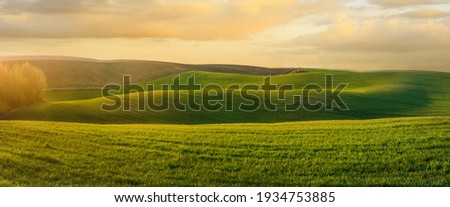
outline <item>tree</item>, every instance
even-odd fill
[[[27,62],[28,63],[22,63],[11,65],[0,64],[0,112],[4,112],[10,110],[27,105],[35,103],[42,101],[45,95],[47,88],[47,81],[44,73],[39,69],[35,67]]]
[[[300,67],[294,70],[295,73],[300,73],[305,72],[305,69]]]

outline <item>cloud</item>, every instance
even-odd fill
[[[304,55],[299,51],[306,47],[310,54],[315,54],[316,62],[329,63],[335,67],[341,66],[347,68],[356,65],[360,67],[365,66],[365,68],[380,69],[374,67],[382,67],[385,69],[432,69],[449,71],[450,49],[450,25],[444,22],[426,19],[418,21],[403,17],[373,18],[351,18],[346,14],[339,14],[335,16],[334,24],[324,31],[310,35],[299,36],[292,44],[297,46],[300,56]],[[320,61],[316,59],[320,57]]]
[[[83,13],[89,11],[93,8],[104,6],[107,4],[107,0],[80,0],[76,1],[70,0],[0,0],[0,14],[10,14],[16,15],[25,13],[48,14],[79,13]]]
[[[241,63],[261,65],[290,67],[294,66],[360,69],[425,69],[450,71],[450,31],[449,4],[437,4],[445,1],[421,0],[369,0],[374,6],[362,1],[354,1],[348,5],[348,0],[281,0],[277,1],[249,0],[84,0],[77,1],[65,0],[0,0],[0,40],[3,54],[33,54],[37,55],[50,54],[58,54],[106,58],[148,58],[180,62],[215,63]]]
[[[437,21],[428,20],[419,22],[415,22],[401,17],[390,17],[386,19],[378,19],[370,18],[359,20],[352,19],[346,14],[340,14],[336,16],[335,23],[330,27],[326,31],[307,36],[302,36],[297,39],[297,42],[303,45],[312,46],[325,50],[348,51],[359,51],[396,52],[404,52],[445,49],[450,48],[450,26],[444,23]]]
[[[184,1],[175,0],[127,1],[118,0],[100,1],[92,1],[88,0],[78,1],[65,0],[64,2],[53,0],[45,1],[41,0],[25,1],[0,0],[0,37],[17,38],[73,38],[82,37],[105,38],[115,37],[136,38],[145,37],[190,39],[201,40],[241,38],[274,26],[287,23],[293,19],[315,13],[328,11],[336,6],[339,1],[325,0],[326,1],[292,0],[269,1],[253,0],[244,1],[238,0],[216,0],[202,1],[198,0]]]
[[[409,12],[404,13],[401,15],[406,17],[413,18],[432,18],[430,19],[437,18],[441,18],[450,17],[450,11],[444,11],[436,9],[420,9],[422,10],[417,10]]]
[[[427,5],[443,3],[449,3],[445,0],[369,0],[371,3],[387,7],[397,7],[408,6],[423,5]]]

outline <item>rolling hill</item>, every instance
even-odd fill
[[[450,115],[450,92],[449,73],[429,72],[364,72],[334,71],[309,69],[306,73],[295,73],[272,76],[272,82],[278,84],[294,84],[298,90],[308,83],[317,83],[323,85],[325,74],[333,74],[336,83],[349,83],[347,89],[340,95],[350,109],[349,111],[329,111],[323,110],[312,112],[302,109],[290,112],[282,110],[271,111],[261,108],[254,112],[247,112],[238,110],[239,104],[245,102],[241,97],[234,94],[235,103],[233,111],[220,110],[211,112],[206,110],[196,111],[191,110],[179,111],[172,108],[166,111],[137,110],[137,103],[145,104],[143,94],[150,95],[152,91],[131,94],[131,112],[121,110],[110,112],[100,110],[100,105],[110,103],[108,99],[101,97],[101,92],[97,90],[74,90],[50,91],[46,102],[34,105],[17,110],[4,117],[5,119],[26,120],[37,120],[60,121],[90,123],[160,123],[197,124],[220,123],[264,123],[311,120],[333,120],[366,119],[400,117]],[[185,73],[171,75],[141,84],[155,84],[157,90],[160,84],[168,84],[172,82],[173,77],[180,75],[182,82],[185,82],[188,77],[195,76],[198,84],[206,85],[212,83],[220,85],[224,88],[234,83],[243,84],[262,84],[264,76],[196,71],[183,72]],[[154,91],[156,101],[160,101],[161,91]],[[323,96],[312,97],[316,101],[323,101]],[[200,93],[193,98],[199,102]],[[186,95],[182,95],[182,100],[186,102]]]
[[[105,61],[64,57],[52,58],[32,57],[27,60],[42,69],[47,76],[50,87],[44,102],[20,108],[0,116],[0,143],[0,186],[450,186],[450,136],[450,73],[411,71],[394,71],[360,72],[312,69],[297,73],[290,69],[272,69],[248,66],[218,65],[197,65],[144,61]],[[202,85],[215,84],[223,88],[233,85],[262,84],[265,77],[271,75],[272,84],[293,84],[296,90],[286,93],[290,95],[310,92],[302,88],[311,83],[324,85],[326,74],[333,74],[335,85],[348,82],[348,86],[340,95],[350,111],[322,110],[313,112],[302,109],[287,112],[281,108],[271,111],[261,108],[251,112],[238,110],[239,104],[249,102],[238,94],[240,90],[224,93],[234,98],[233,110],[220,109],[216,111],[200,110],[177,111],[172,107],[167,111],[137,110],[139,105],[149,100],[161,101],[163,93],[176,94],[174,90],[161,90],[160,85],[172,83],[173,79],[179,76],[183,84],[190,77],[195,77],[196,83]],[[154,84],[154,89],[122,94],[118,91],[107,97],[102,97],[99,87],[112,83],[122,84],[122,75],[131,75],[131,83]],[[100,109],[101,105],[110,103],[110,97],[122,98],[129,95],[131,99],[131,111],[104,111]],[[182,103],[191,98],[198,102],[205,93],[198,92],[194,94],[180,93]],[[312,92],[311,102],[324,101],[324,97]],[[12,64],[26,60],[20,59],[7,59],[6,64]],[[292,102],[292,98],[275,101],[279,105]],[[253,94],[260,98],[265,95],[259,92]]]
[[[233,65],[194,65],[154,61],[132,60],[112,60],[106,61],[82,58],[62,57],[5,57],[0,59],[0,63],[7,64],[15,64],[24,62],[28,62],[40,68],[45,74],[47,78],[49,88],[78,88],[101,87],[109,83],[121,83],[123,75],[131,75],[134,81],[142,82],[156,79],[175,74],[193,70],[228,73],[262,75],[276,75],[290,72],[293,68],[268,68],[251,66]]]

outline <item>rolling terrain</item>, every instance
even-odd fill
[[[335,110],[331,111],[321,110],[312,112],[302,109],[295,111],[285,111],[282,105],[275,111],[270,111],[261,106],[256,112],[248,112],[239,110],[239,103],[246,103],[239,94],[234,93],[234,111],[227,111],[223,108],[217,111],[202,110],[198,111],[189,110],[185,111],[178,111],[172,106],[166,111],[153,111],[147,108],[143,111],[138,111],[138,103],[145,105],[149,100],[160,101],[161,91],[149,91],[131,94],[131,111],[118,110],[113,112],[100,110],[101,104],[110,104],[111,101],[101,96],[101,90],[57,90],[48,92],[47,101],[17,110],[5,116],[4,119],[57,121],[107,124],[108,123],[156,123],[197,124],[220,123],[265,123],[312,120],[338,120],[425,116],[450,115],[450,85],[449,80],[450,74],[435,72],[369,72],[363,73],[343,71],[307,70],[309,72],[285,74],[272,77],[272,83],[277,84],[294,84],[297,92],[301,94],[302,87],[310,83],[324,84],[325,74],[334,74],[335,86],[339,83],[349,83],[348,87],[341,93],[341,97],[350,110],[346,111]],[[173,77],[180,75],[182,83],[186,82],[187,78],[195,76],[197,83],[203,86],[213,83],[219,85],[223,88],[233,84],[262,84],[265,76],[195,71],[191,71],[172,75],[156,80],[140,84],[154,84],[157,90],[161,84],[171,84]],[[318,96],[312,100],[324,102],[323,97]],[[199,98],[201,94],[196,94],[195,99],[200,103]],[[187,94],[181,94],[185,103]],[[262,93],[257,94],[262,98]]]
[[[393,71],[359,72],[332,70],[310,69],[297,73],[292,69],[275,69],[247,66],[219,65],[193,65],[146,61],[102,61],[89,59],[40,57],[24,59],[8,59],[5,64],[28,61],[42,69],[47,77],[49,89],[43,102],[20,108],[0,115],[0,186],[450,186],[450,77],[450,73],[413,71]],[[265,77],[271,75],[272,84],[293,84],[297,89],[286,94],[302,94],[304,86],[313,83],[324,86],[326,74],[333,74],[335,88],[340,83],[348,83],[348,87],[339,95],[350,110],[286,111],[282,108],[272,111],[261,108],[251,112],[238,110],[239,104],[249,102],[237,94],[241,91],[223,92],[234,97],[233,110],[227,111],[223,108],[217,111],[199,110],[178,111],[171,106],[167,111],[137,110],[139,105],[154,100],[159,103],[164,92],[173,95],[174,91],[161,90],[160,85],[171,83],[178,75],[184,84],[189,77],[195,77],[196,83],[201,85],[216,84],[225,89],[231,85],[262,84]],[[143,85],[153,84],[155,89],[137,92],[123,89],[103,98],[100,87],[112,83],[122,85],[122,75],[131,75],[131,82]],[[132,111],[104,111],[100,109],[102,104],[110,104],[113,97],[122,97],[130,95]],[[190,97],[187,93],[181,93],[181,102],[187,102],[188,97],[200,103],[200,97],[206,95],[199,92]],[[312,93],[311,102],[324,101],[322,94]],[[292,102],[292,97],[275,103]],[[253,93],[261,98],[263,93]],[[271,98],[277,98],[277,94],[271,94]]]
[[[112,83],[122,83],[122,75],[130,75],[134,81],[140,82],[152,80],[164,77],[170,75],[194,70],[216,72],[223,72],[239,74],[270,75],[275,75],[287,73],[294,69],[288,68],[281,68],[275,69],[251,66],[229,65],[194,65],[154,61],[132,60],[100,60],[65,57],[58,58],[51,57],[21,57],[1,60],[0,62],[7,65],[28,62],[42,70],[46,74],[49,89],[58,88],[71,88],[102,87],[107,84]]]

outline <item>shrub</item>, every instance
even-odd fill
[[[4,112],[10,110],[27,105],[35,103],[42,101],[45,95],[47,88],[47,83],[45,75],[41,70],[28,63],[19,63],[21,64],[8,65],[0,64],[0,112]]]

